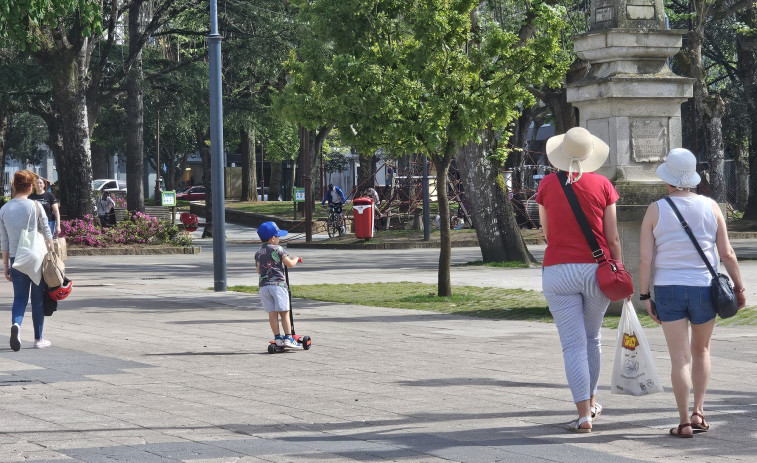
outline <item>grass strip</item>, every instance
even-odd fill
[[[292,288],[293,297],[320,301],[382,307],[421,310],[500,320],[519,320],[551,323],[553,320],[542,293],[528,290],[470,286],[455,286],[451,297],[436,297],[436,285],[411,282],[400,282],[396,283],[373,283],[298,285]],[[749,307],[742,310],[735,316],[726,320],[718,319],[717,324],[723,326],[757,324],[757,308]],[[617,328],[620,320],[620,315],[607,314],[602,325],[607,328]],[[643,327],[652,328],[659,326],[645,313],[637,313]],[[229,286],[228,291],[257,293],[258,286]]]
[[[463,266],[482,266],[498,268],[529,268],[531,264],[520,261],[496,262],[473,261],[469,261]]]

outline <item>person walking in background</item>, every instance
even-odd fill
[[[385,182],[385,186],[390,188],[393,184],[394,174],[394,167],[388,164],[386,165]]]
[[[384,215],[380,210],[381,200],[378,193],[375,188],[369,187],[364,191],[364,196],[371,198],[373,200],[374,222],[374,229],[384,225],[383,224]]]
[[[109,222],[108,223],[108,219],[114,210],[115,204],[114,200],[110,197],[108,191],[103,191],[100,197],[96,200],[97,213],[100,221],[101,227],[105,228]]]
[[[35,192],[28,197],[28,198],[39,202],[44,209],[45,213],[49,219],[48,223],[51,231],[54,237],[60,235],[61,230],[60,225],[60,216],[58,200],[53,193],[48,190],[50,184],[47,180],[41,177],[37,177],[35,184]]]
[[[642,223],[640,244],[639,285],[640,296],[650,316],[662,325],[671,359],[671,380],[679,415],[679,425],[668,432],[671,436],[692,438],[694,429],[706,432],[710,426],[704,417],[704,399],[711,370],[710,343],[716,316],[711,293],[711,274],[668,201],[664,198],[649,205]],[[696,171],[696,158],[688,149],[676,148],[669,152],[665,162],[658,167],[657,176],[666,183],[668,195],[686,222],[713,268],[718,268],[718,254],[733,281],[739,309],[745,305],[746,299],[737,259],[729,241],[725,218],[716,202],[691,191],[700,183],[701,177]],[[652,267],[654,270],[654,304],[650,291]],[[694,401],[691,415],[689,413],[689,397],[693,385]],[[689,322],[691,326],[691,339],[689,339]]]
[[[19,351],[21,347],[20,330],[28,303],[31,295],[33,325],[36,348],[45,348],[51,345],[50,341],[43,338],[44,314],[43,300],[44,296],[43,280],[37,286],[28,275],[16,269],[12,268],[16,255],[22,230],[33,227],[35,216],[39,223],[38,229],[44,234],[48,249],[53,249],[52,234],[43,208],[38,206],[36,202],[29,199],[37,179],[35,174],[27,169],[15,172],[13,179],[14,197],[0,209],[0,247],[2,254],[5,278],[13,283],[14,298],[12,306],[12,323],[10,339],[10,346],[13,351]]]
[[[544,177],[539,185],[536,200],[539,205],[539,215],[547,246],[544,257],[542,282],[544,295],[556,324],[562,347],[567,379],[579,418],[568,426],[571,431],[587,433],[591,432],[593,420],[601,413],[602,407],[595,400],[601,363],[601,347],[600,330],[604,316],[610,301],[599,288],[596,275],[598,265],[565,195],[557,172]],[[620,196],[607,178],[594,173],[606,160],[609,152],[609,146],[582,127],[571,128],[566,134],[552,137],[546,143],[547,156],[552,165],[561,171],[567,172],[567,181],[573,189],[601,248],[610,259],[622,260],[620,242],[617,228],[615,203]]]

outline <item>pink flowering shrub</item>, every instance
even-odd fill
[[[77,219],[61,222],[61,235],[66,236],[68,244],[77,244],[96,247],[106,247],[114,245],[147,244],[161,244],[168,243],[180,246],[191,245],[191,237],[181,234],[177,226],[137,211],[128,219],[108,228],[103,229],[94,224],[94,218],[90,215],[85,216],[84,219]]]

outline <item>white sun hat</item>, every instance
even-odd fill
[[[668,153],[665,162],[658,167],[656,171],[657,176],[666,183],[679,189],[696,187],[701,181],[701,177],[696,171],[696,165],[697,163],[695,155],[690,151],[684,148],[675,148]]]
[[[609,147],[604,141],[593,135],[586,129],[582,127],[573,127],[564,134],[554,136],[548,139],[546,146],[547,157],[552,165],[560,170],[567,171],[569,181],[577,181],[581,176],[583,172],[592,172],[600,168],[605,162],[609,153]],[[573,172],[578,172],[577,178],[573,179]]]

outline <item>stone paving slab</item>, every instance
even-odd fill
[[[0,332],[0,462],[302,462],[551,462],[562,461],[611,462],[664,461],[750,462],[756,459],[757,336],[753,327],[717,327],[713,340],[713,375],[708,393],[707,415],[713,429],[692,439],[673,439],[665,434],[678,418],[668,379],[670,366],[661,329],[646,330],[666,392],[642,398],[609,394],[615,331],[604,330],[600,400],[606,408],[591,435],[576,435],[565,430],[575,413],[566,382],[555,326],[536,322],[498,321],[416,311],[294,300],[297,332],[313,336],[313,349],[272,355],[265,352],[271,332],[256,295],[212,292],[212,251],[197,256],[72,256],[67,262],[76,290],[46,322],[45,335],[53,341],[52,349],[33,350],[30,317],[22,327],[22,351],[12,352]],[[339,281],[403,281],[436,281],[434,250],[334,253],[327,250],[296,250],[307,259],[290,274],[294,285],[325,281],[338,275]],[[453,282],[534,288],[540,286],[541,269],[474,269],[453,267]],[[227,255],[229,284],[250,284],[252,247],[231,245]],[[453,264],[476,259],[477,249],[454,249]],[[0,300],[11,305],[11,284],[0,284]],[[755,281],[757,263],[742,264],[747,281]]]

